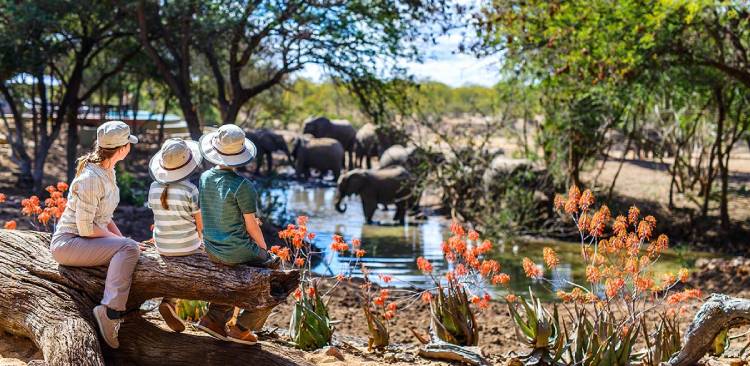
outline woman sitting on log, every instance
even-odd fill
[[[149,172],[155,181],[150,185],[148,205],[154,212],[154,222],[153,239],[158,253],[163,256],[184,256],[202,252],[202,222],[199,204],[199,197],[198,188],[187,179],[200,167],[202,159],[197,142],[174,138],[166,141],[149,163]],[[176,312],[176,299],[164,298],[159,307],[159,311],[168,326],[175,332],[182,332],[185,328],[185,324]]]
[[[245,138],[245,133],[237,126],[229,124],[219,128],[217,132],[206,134],[200,140],[199,147],[204,159],[217,166],[201,174],[200,182],[200,203],[204,226],[204,238],[206,253],[211,261],[226,265],[247,264],[254,266],[277,268],[280,263],[279,258],[269,253],[258,220],[255,215],[257,208],[257,194],[251,182],[237,173],[235,168],[247,165],[256,156],[256,148],[250,140]],[[257,339],[252,331],[257,320],[245,310],[238,318],[235,326],[226,329],[226,323],[232,318],[234,307],[226,305],[211,303],[208,312],[200,321],[196,327],[219,339],[250,345],[255,343]]]
[[[110,347],[119,348],[118,333],[122,314],[125,310],[132,279],[132,274],[139,259],[139,243],[123,236],[112,218],[114,212],[119,202],[119,191],[116,181],[114,166],[128,155],[132,144],[138,143],[138,139],[130,134],[130,126],[120,121],[112,121],[102,124],[97,130],[97,138],[94,151],[78,159],[75,179],[71,182],[67,205],[62,215],[51,240],[50,249],[55,260],[62,265],[88,267],[109,265],[107,273],[103,297],[100,305],[93,308],[93,314],[103,338]]]

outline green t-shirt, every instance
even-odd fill
[[[251,263],[260,262],[259,253],[260,249],[250,237],[245,226],[243,214],[255,213],[257,209],[257,193],[250,181],[242,177],[232,170],[213,168],[201,174],[199,194],[200,208],[204,225],[204,242],[206,251],[223,262],[228,264]]]

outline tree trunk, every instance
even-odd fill
[[[18,109],[15,99],[4,83],[0,83],[0,90],[11,110],[13,116],[15,129],[15,136],[11,135],[10,127],[7,122],[7,119],[3,116],[4,121],[9,134],[8,138],[11,145],[12,153],[19,167],[20,172],[17,183],[17,187],[22,188],[29,188],[33,186],[32,165],[32,160],[26,149],[24,141],[24,128],[22,112]]]
[[[708,351],[712,346],[713,341],[722,330],[746,324],[750,321],[750,300],[734,298],[721,294],[712,294],[710,298],[704,303],[685,333],[682,349],[668,361],[667,366],[682,366],[695,365]]]
[[[120,333],[121,348],[117,350],[106,349],[103,354],[92,317],[92,308],[100,300],[106,275],[106,267],[63,267],[55,262],[49,250],[49,234],[36,232],[0,230],[0,283],[4,284],[0,296],[0,328],[31,338],[43,354],[48,365],[102,365],[106,364],[179,365],[193,364],[198,360],[207,365],[257,364],[262,365],[291,365],[305,363],[298,355],[284,355],[273,346],[248,347],[217,341],[212,338],[164,331],[137,316],[126,320]],[[160,257],[152,248],[142,254],[133,276],[128,308],[136,308],[147,299],[162,297],[200,299],[242,307],[260,315],[258,319],[261,325],[273,307],[285,301],[289,293],[297,287],[299,279],[298,271],[275,271],[242,265],[233,267],[214,264],[203,254],[180,257]]]
[[[78,151],[77,147],[79,143],[78,128],[78,110],[80,106],[79,102],[71,106],[67,114],[67,119],[68,126],[67,135],[67,144],[66,148],[67,154],[67,182],[71,182],[75,178],[76,162],[78,155]]]

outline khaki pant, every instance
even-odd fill
[[[226,324],[233,316],[235,307],[230,305],[221,304],[210,302],[208,308],[208,310],[205,316],[215,323],[222,325]],[[236,325],[242,330],[260,330],[263,325],[262,323],[258,324],[259,322],[255,315],[246,310],[242,309],[237,318]],[[207,252],[207,256],[212,262],[229,266],[233,265],[225,263]],[[269,253],[261,249],[259,252],[259,261],[265,261],[269,259]]]
[[[61,265],[70,266],[88,267],[109,265],[107,272],[103,297],[101,303],[111,309],[118,311],[125,311],[128,296],[132,280],[132,274],[138,261],[140,253],[139,244],[130,238],[116,237],[84,238],[70,233],[56,233],[52,238],[50,249],[55,260]]]

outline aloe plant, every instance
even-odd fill
[[[178,317],[186,321],[197,321],[203,317],[207,312],[208,303],[206,301],[196,300],[190,300],[180,299],[177,300],[176,309]]]
[[[289,333],[292,342],[299,348],[308,351],[314,350],[323,347],[329,343],[333,333],[333,329],[326,306],[318,292],[315,284],[309,285],[313,290],[312,296],[306,291],[301,291],[300,299],[296,301],[290,322]]]
[[[510,314],[516,325],[516,333],[519,340],[527,344],[531,349],[529,353],[521,356],[520,359],[526,365],[554,365],[561,364],[561,359],[564,352],[565,343],[560,328],[559,317],[556,304],[554,305],[552,315],[543,307],[540,300],[535,298],[530,290],[530,305],[524,298],[519,296],[520,302],[525,314],[525,318],[521,316],[514,303],[508,303]]]
[[[566,335],[566,343],[568,347],[568,362],[576,365],[587,366],[628,366],[635,357],[632,351],[632,347],[640,329],[640,322],[633,329],[623,332],[624,326],[616,327],[613,314],[607,310],[599,310],[595,312],[593,324],[589,319],[589,315],[584,309],[576,309],[575,328],[572,340]]]
[[[389,345],[389,333],[388,329],[379,318],[378,316],[374,316],[371,311],[368,303],[363,303],[362,306],[368,326],[368,349],[370,352],[373,348],[378,349],[382,349]]]
[[[655,331],[652,338],[648,333],[645,320],[642,320],[641,325],[647,349],[643,355],[643,362],[647,365],[656,366],[669,360],[673,354],[677,352],[682,348],[681,341],[681,336],[676,316],[668,316],[660,313],[660,322]]]
[[[463,346],[477,346],[479,337],[478,328],[474,313],[470,306],[470,302],[464,289],[455,280],[451,280],[446,288],[438,285],[437,296],[433,297],[430,303],[431,323],[431,328],[438,338],[446,342]]]

